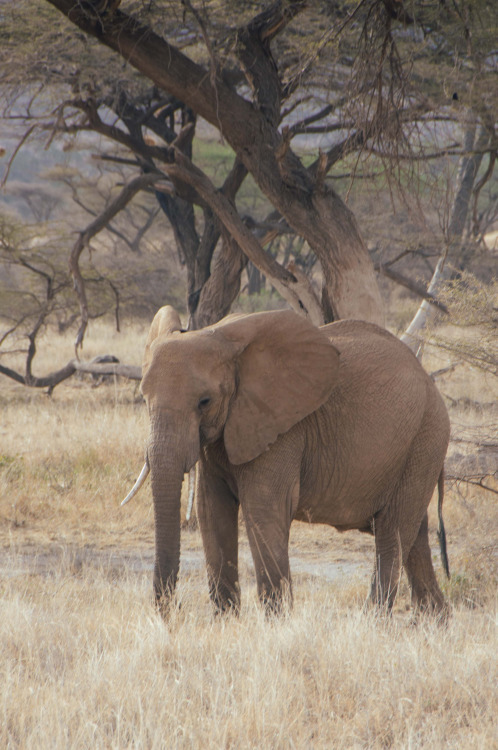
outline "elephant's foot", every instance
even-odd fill
[[[155,572],[153,582],[153,589],[156,608],[158,612],[164,620],[169,619],[172,609],[179,606],[175,596],[176,578],[170,579],[166,581],[161,580]]]
[[[449,610],[440,588],[433,568],[431,552],[428,541],[427,515],[421,525],[418,535],[406,561],[406,570],[412,594],[412,606],[417,614],[426,614],[443,621],[447,621]]]
[[[155,604],[156,610],[163,620],[166,621],[170,620],[172,613],[175,609],[181,609],[181,604],[174,595],[172,596],[169,592],[160,596],[155,595]]]
[[[210,582],[209,593],[214,609],[215,615],[234,615],[238,616],[240,613],[240,589],[238,581],[229,586],[224,585],[220,582]]]
[[[430,619],[431,622],[441,626],[445,626],[448,624],[451,614],[450,608],[446,603],[442,609],[418,607],[414,608],[410,619],[410,624],[415,627]]]
[[[387,575],[384,570],[380,569],[380,565],[377,565],[372,580],[370,594],[370,602],[379,613],[390,615],[394,604],[398,589],[400,572],[398,563],[396,559],[395,565],[391,564],[390,568],[391,574]]]
[[[438,623],[444,625],[448,622],[451,613],[449,605],[445,601],[438,587],[437,591],[432,592],[426,591],[423,596],[417,596],[417,592],[412,591],[413,620],[416,625],[422,618],[429,617]]]
[[[277,586],[273,587],[267,584],[261,587],[259,591],[259,598],[267,617],[271,617],[275,616],[280,617],[287,614],[291,611],[293,604],[293,599],[291,583],[287,579],[282,579]]]

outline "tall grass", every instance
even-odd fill
[[[76,574],[60,569],[45,577],[35,576],[21,582],[11,578],[2,586],[0,721],[1,747],[279,748],[354,748],[417,747],[496,748],[496,632],[492,614],[458,610],[446,628],[427,621],[415,627],[399,616],[389,621],[344,605],[340,589],[312,581],[298,590],[294,611],[284,619],[267,621],[250,593],[240,618],[212,619],[200,574],[195,574],[179,588],[183,607],[174,611],[167,625],[152,611],[148,579],[126,575],[111,580],[104,570],[91,567]]]
[[[178,601],[167,624],[154,612],[150,577],[153,543],[153,523],[149,489],[123,510],[118,506],[140,468],[148,420],[134,384],[112,380],[96,389],[86,377],[58,386],[52,398],[2,380],[0,438],[0,742],[2,748],[497,748],[496,548],[497,512],[494,496],[472,488],[449,487],[444,508],[453,578],[443,586],[453,611],[446,627],[424,619],[413,625],[405,581],[390,620],[363,611],[362,603],[368,591],[369,573],[351,563],[372,564],[372,539],[353,533],[341,535],[325,527],[292,526],[291,560],[304,559],[310,572],[294,574],[295,609],[282,619],[266,619],[258,605],[246,541],[242,539],[243,608],[239,618],[214,618],[210,607],[203,564],[182,565]],[[136,328],[123,339],[97,325],[84,354],[115,352],[124,361],[139,364],[145,332]],[[67,361],[68,341],[56,340],[39,369],[43,372]],[[181,542],[186,555],[200,561],[199,531],[184,530]],[[312,573],[325,562],[343,565],[343,574],[332,582]],[[442,387],[458,402],[463,383],[447,374]],[[435,543],[436,520],[431,509],[431,540]]]

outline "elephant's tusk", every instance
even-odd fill
[[[139,476],[134,485],[132,489],[122,502],[121,501],[121,506],[123,506],[136,495],[144,483],[150,471],[149,465],[147,461],[143,467]]]
[[[192,512],[195,492],[196,476],[196,468],[195,466],[189,471],[188,478],[188,485],[189,489],[186,516],[186,522],[190,521],[191,516]]]

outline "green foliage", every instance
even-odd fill
[[[5,340],[5,335],[25,336],[35,328],[43,325],[51,319],[63,325],[71,314],[71,302],[70,283],[67,273],[67,261],[63,250],[64,238],[54,226],[40,225],[22,226],[5,218],[0,218],[0,315],[3,330],[0,338]]]
[[[285,304],[284,299],[275,291],[264,288],[259,294],[241,294],[238,299],[236,306],[234,308],[234,312],[251,313],[269,310],[281,309]]]
[[[9,484],[14,483],[23,477],[25,473],[25,464],[23,456],[19,455],[0,454],[0,476],[2,476],[3,480]]]
[[[203,170],[217,187],[221,186],[228,175],[234,163],[235,156],[231,148],[224,143],[210,139],[196,138],[194,142],[193,153],[193,159],[198,167]],[[263,196],[254,179],[249,173],[245,179],[237,194],[237,207],[241,215],[250,214],[255,220],[262,220],[271,209],[271,205],[267,198]]]
[[[6,454],[0,454],[0,470],[5,470],[6,468],[10,468],[14,463],[16,461],[16,457]]]
[[[463,271],[458,277],[446,282],[440,294],[441,298],[450,310],[452,322],[456,325],[465,327],[470,326],[483,326],[487,328],[494,328],[496,323],[496,306],[498,298],[498,278],[491,279],[487,284],[468,271]]]
[[[485,565],[481,568],[474,562],[468,560],[462,562],[462,571],[457,573],[452,574],[449,580],[444,580],[441,587],[445,598],[454,606],[463,605],[471,609],[485,606],[490,601],[492,601],[495,591],[496,582],[490,574],[489,567]],[[479,563],[482,564],[483,560],[479,558]]]
[[[498,295],[498,279],[492,279],[489,283],[485,283],[469,272],[463,272],[459,277],[446,283],[441,293],[441,298],[449,308],[452,323],[460,329],[459,337],[447,336],[444,329],[431,332],[430,341],[440,348],[453,353],[460,359],[498,378],[498,339],[496,335],[496,315]]]

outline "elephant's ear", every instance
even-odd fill
[[[231,404],[224,432],[224,442],[231,464],[241,464],[252,460],[262,453],[282,434],[326,402],[337,382],[339,362],[339,354],[322,331],[292,311],[279,311],[254,314],[223,322],[216,327],[227,339],[236,344],[238,352],[238,387]]]
[[[151,324],[146,342],[142,365],[142,375],[144,376],[151,362],[151,347],[154,341],[160,336],[167,336],[177,331],[181,331],[182,327],[180,319],[175,309],[171,306],[167,305],[159,309],[154,318]]]

